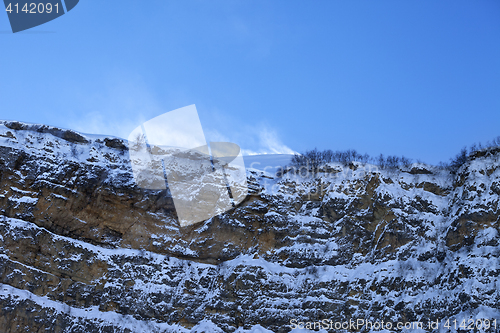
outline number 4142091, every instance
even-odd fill
[[[450,329],[452,328],[454,329],[461,328],[465,330],[469,330],[471,329],[478,330],[482,329],[485,330],[494,329],[496,332],[497,324],[497,320],[479,319],[475,320],[471,319],[467,320],[464,319],[460,322],[455,319],[453,320],[447,319],[443,327]]]
[[[29,3],[31,4],[25,3],[23,7],[19,8],[20,7],[18,3],[13,4],[9,3],[6,9],[6,11],[10,14],[14,12],[15,13],[23,12],[29,14],[39,14],[46,13],[50,14],[54,10],[57,14],[60,8],[57,2],[54,6],[50,3]]]

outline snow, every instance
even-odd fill
[[[104,143],[105,139],[109,139],[114,137],[99,135],[88,135],[79,134],[89,143],[83,144],[70,142],[63,139],[50,133],[46,133],[36,132],[36,130],[43,126],[34,124],[24,123],[30,129],[14,131],[5,126],[6,121],[0,121],[0,147],[5,147],[24,150],[28,154],[39,157],[38,163],[41,169],[45,167],[47,171],[37,176],[42,181],[46,181],[52,176],[54,163],[65,162],[63,163],[74,162],[80,164],[88,164],[108,170],[110,180],[120,184],[126,178],[132,185],[131,168],[127,150],[120,150],[108,147]],[[46,130],[50,130],[58,133],[62,133],[66,130],[45,126]],[[8,137],[7,133],[13,134],[15,138]],[[24,177],[21,172],[18,172],[20,178]]]
[[[245,167],[250,170],[254,170],[263,171],[270,175],[275,175],[278,170],[279,172],[281,168],[289,164],[291,160],[294,155],[288,154],[263,154],[259,155],[248,155],[244,156]]]
[[[461,312],[452,317],[458,320],[473,318],[500,318],[500,312],[493,304],[500,288],[500,281],[495,273],[500,266],[498,220],[488,222],[478,230],[473,244],[455,251],[446,250],[445,237],[456,217],[469,214],[497,213],[499,197],[491,189],[500,176],[497,159],[479,158],[464,166],[459,172],[468,175],[460,185],[444,170],[425,166],[432,174],[413,174],[380,169],[373,165],[357,165],[358,169],[354,170],[336,163],[328,165],[337,171],[331,174],[317,173],[304,176],[287,173],[282,178],[275,176],[279,168],[289,163],[292,155],[259,155],[244,157],[248,173],[263,198],[281,203],[262,216],[269,222],[286,222],[283,230],[295,228],[296,233],[283,236],[284,246],[270,250],[265,256],[257,256],[253,253],[242,253],[235,258],[216,265],[181,259],[143,250],[120,248],[107,248],[55,234],[32,223],[13,218],[0,217],[0,226],[6,230],[7,238],[28,237],[30,231],[46,234],[51,240],[63,242],[69,248],[83,250],[66,258],[53,260],[60,262],[84,260],[83,251],[94,260],[101,260],[113,270],[122,270],[133,283],[132,289],[145,297],[153,292],[160,292],[181,295],[185,292],[183,282],[173,287],[161,281],[187,281],[188,277],[198,283],[202,277],[214,278],[214,270],[223,280],[235,275],[249,274],[266,283],[283,286],[282,294],[265,296],[258,300],[263,305],[258,311],[282,313],[282,308],[299,307],[306,302],[340,303],[331,292],[344,283],[363,291],[372,303],[387,304],[388,299],[407,304],[420,304],[455,301],[459,292],[488,300],[490,306],[482,305],[475,309]],[[334,221],[333,228],[327,228],[319,206],[336,202],[340,205],[338,213],[366,194],[368,183],[373,180],[378,182],[372,192],[381,206],[390,207],[395,221],[419,221],[417,226],[405,222],[405,230],[415,234],[423,229],[421,236],[398,248],[398,255],[407,252],[411,254],[394,259],[382,259],[373,255],[373,251],[365,255],[356,252],[347,264],[321,264],[300,268],[287,266],[290,262],[271,258],[290,253],[300,258],[316,259],[320,262],[336,258],[342,251],[343,244],[335,237],[329,237],[333,229],[336,233],[345,226],[346,220],[341,218]],[[121,185],[133,184],[127,152],[107,147],[103,143],[105,136],[83,135],[88,144],[71,143],[49,133],[36,133],[30,130],[12,131],[0,121],[0,146],[22,149],[27,153],[39,157],[39,163],[48,169],[36,176],[35,185],[41,184],[59,192],[50,194],[53,199],[66,200],[77,192],[70,188],[78,186],[78,178],[67,179],[67,186],[52,183],[54,164],[64,160],[107,169],[109,181],[113,182],[124,175]],[[191,331],[181,326],[140,320],[113,312],[103,312],[97,307],[77,308],[3,284],[0,288],[0,297],[31,301],[42,307],[50,308],[62,313],[70,313],[73,317],[130,329],[134,332],[162,332],[166,330],[178,332],[224,332],[209,319],[201,320]],[[37,193],[11,186],[0,195],[15,205],[34,205],[38,203]],[[460,271],[464,267],[473,270],[469,277],[460,279],[460,290],[448,288],[447,284],[433,283]],[[26,265],[9,257],[7,252],[0,255],[0,260],[15,263],[17,267],[53,275],[38,268]],[[171,251],[195,258],[199,255],[181,242],[172,246]],[[441,263],[437,260],[419,260],[419,255],[444,250],[447,254]],[[161,235],[150,235],[154,246],[175,242],[173,238]],[[205,293],[204,301],[209,302],[222,291],[198,286]],[[118,280],[112,281],[102,276],[105,291],[123,287]],[[239,327],[235,332],[271,332],[259,324],[247,330]],[[210,218],[193,231],[199,234],[207,232],[212,222]],[[313,294],[304,293],[312,282],[324,284]],[[442,190],[439,194],[423,189],[426,182]],[[382,235],[387,230],[387,224],[379,224],[374,229]],[[244,228],[244,223],[236,219],[227,222],[234,226]],[[14,171],[15,176],[21,185],[25,176],[19,171]],[[132,264],[133,259],[148,258],[145,264]],[[391,290],[386,285],[397,280],[402,282]],[[348,299],[355,302],[363,302],[360,296],[352,295]],[[317,195],[317,200],[303,201],[304,197]],[[301,203],[296,211],[287,211],[296,203]],[[415,203],[425,205],[426,209],[415,209]],[[182,272],[182,276],[170,276],[170,272]],[[297,329],[292,332],[311,332]],[[489,297],[484,291],[493,291]],[[383,311],[392,310],[386,305]],[[15,133],[13,139],[7,132]],[[6,235],[0,235],[1,243]],[[374,243],[379,244],[381,236]]]
[[[9,201],[13,201],[19,203],[33,204],[33,205],[37,203],[38,202],[38,198],[26,197],[25,195],[24,197],[18,198],[11,197],[10,196]]]
[[[103,326],[109,324],[119,327],[128,329],[134,332],[141,333],[165,332],[167,330],[170,332],[188,332],[190,331],[178,325],[171,325],[164,323],[158,323],[151,321],[144,321],[138,320],[130,315],[123,315],[110,311],[100,311],[99,307],[95,306],[87,308],[75,308],[62,303],[50,300],[46,297],[38,296],[28,291],[15,288],[4,284],[0,284],[0,297],[9,298],[20,301],[29,300],[42,307],[52,309],[59,313],[68,314],[75,318],[83,319],[99,323]]]

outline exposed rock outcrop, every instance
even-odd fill
[[[499,240],[500,150],[492,149],[478,153],[454,175],[435,167],[415,165],[407,171],[381,170],[371,165],[356,164],[350,167],[335,164],[303,177],[289,172],[280,177],[271,177],[255,170],[248,170],[250,192],[245,201],[234,209],[202,223],[182,228],[178,225],[173,202],[167,191],[142,190],[135,185],[128,157],[127,144],[120,139],[84,135],[47,126],[10,122],[0,122],[0,325],[5,332],[229,332],[243,330],[289,332],[291,320],[344,322],[359,319],[399,322],[476,319],[500,319],[500,247]],[[365,326],[359,332],[369,332]]]

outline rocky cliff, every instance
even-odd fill
[[[288,332],[294,327],[307,328],[307,322],[325,323],[323,331],[356,332],[383,331],[367,325],[340,327],[352,320],[392,323],[425,323],[422,330],[411,328],[408,332],[447,331],[446,321],[491,320],[490,332],[500,332],[500,246],[499,242],[500,148],[478,151],[453,175],[439,168],[418,164],[405,169],[379,170],[376,166],[353,163],[349,165],[332,164],[319,170],[293,170],[282,175],[271,175],[248,169],[249,194],[243,202],[230,211],[201,223],[185,227],[179,227],[172,199],[167,191],[144,190],[135,185],[128,156],[127,143],[115,138],[85,135],[47,126],[4,121],[0,125],[0,326],[4,332]],[[438,321],[440,328],[428,327],[428,321]],[[398,332],[402,330],[385,326],[385,332]]]

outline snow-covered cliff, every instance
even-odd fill
[[[440,322],[438,330],[424,326],[423,332],[447,331],[446,322],[482,319],[497,320],[497,328],[490,327],[489,332],[500,331],[500,246],[499,242],[500,148],[478,151],[455,175],[438,168],[416,163],[407,169],[381,170],[375,166],[352,163],[348,165],[332,164],[317,171],[301,170],[278,176],[253,169],[248,170],[249,196],[235,208],[205,222],[182,228],[178,225],[172,200],[166,191],[141,190],[134,183],[126,144],[121,139],[86,135],[47,126],[3,121],[0,126],[0,322],[4,332],[288,332],[297,323],[322,322],[335,332],[334,324],[358,320],[391,323]],[[356,331],[369,332],[366,324]],[[401,331],[393,327],[385,332]]]

